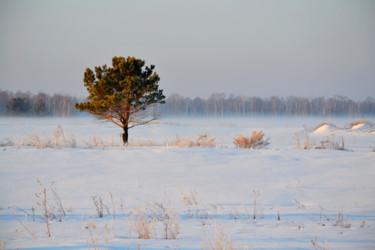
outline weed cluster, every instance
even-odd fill
[[[26,139],[20,139],[15,143],[14,144],[18,146],[34,146],[38,148],[61,148],[68,147],[75,148],[77,145],[75,137],[67,134],[62,128],[59,124],[54,132],[53,130],[52,135],[43,134],[45,135],[39,136],[34,134],[30,135],[28,135]]]
[[[206,134],[202,134],[197,137],[198,138],[190,137],[182,138],[176,137],[175,141],[172,144],[172,146],[183,147],[193,147],[197,146],[208,147],[214,147],[215,145],[215,138],[209,138]]]
[[[153,206],[152,207],[152,211],[157,221],[161,222],[163,226],[163,238],[166,239],[176,239],[179,233],[180,228],[179,223],[179,216],[177,212],[172,208],[170,207],[166,207],[160,202],[154,202]]]
[[[245,137],[242,135],[239,136],[235,138],[234,137],[233,144],[238,148],[256,149],[260,149],[265,148],[269,145],[269,138],[265,139],[264,138],[264,134],[262,131],[256,132],[258,131],[253,131],[251,136],[249,137]]]
[[[343,137],[342,136],[340,141],[336,141],[335,139],[335,135],[333,134],[326,136],[324,139],[319,142],[317,146],[315,146],[315,149],[323,149],[340,150],[346,150]]]
[[[208,214],[206,210],[200,208],[200,207],[197,200],[197,192],[192,190],[190,191],[185,191],[181,188],[180,193],[182,197],[182,201],[187,208],[187,210],[186,214],[187,218],[189,218],[208,219]]]
[[[163,203],[159,202],[154,202],[154,203],[147,205],[135,208],[130,212],[131,216],[129,219],[130,225],[130,232],[135,231],[139,239],[148,239],[157,238],[157,229],[159,224],[161,224],[162,230],[162,234],[164,239],[176,239],[179,233],[180,228],[179,221],[179,215],[173,208],[169,207],[165,207]]]

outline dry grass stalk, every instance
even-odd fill
[[[192,190],[187,192],[186,192],[182,189],[181,188],[180,192],[182,196],[182,199],[185,205],[188,206],[198,205],[197,198],[197,192]]]
[[[206,134],[202,134],[195,138],[189,138],[191,137],[182,138],[176,137],[176,139],[174,143],[171,144],[178,147],[192,147],[196,146],[209,147],[214,147],[215,145],[215,138],[209,138]]]
[[[323,247],[318,244],[318,241],[316,237],[310,241],[312,244],[315,250],[328,250],[328,249]],[[324,241],[323,244],[324,246]]]
[[[109,195],[110,193],[110,197],[112,204],[112,208],[113,218],[115,221],[116,217],[115,204],[112,193],[110,191]]]
[[[159,146],[159,144],[155,142],[156,141],[150,139],[148,140],[140,140],[136,141],[131,139],[128,143],[127,146],[130,147],[146,147]]]
[[[89,231],[90,238],[88,240],[88,242],[87,242],[90,247],[91,250],[91,248],[96,249],[100,249],[97,246],[99,245],[98,236],[96,235],[94,235],[94,231],[97,227],[94,221],[89,221],[86,227]]]
[[[264,138],[264,134],[262,131],[256,132],[258,131],[253,131],[251,136],[249,137],[244,137],[243,135],[237,136],[239,137],[234,138],[233,142],[235,146],[235,147],[240,148],[255,149],[259,149],[267,147],[269,144],[269,138],[265,139]]]
[[[0,250],[4,250],[6,248],[6,244],[5,240],[0,240]]]
[[[70,147],[74,148],[77,146],[75,137],[67,134],[62,128],[59,124],[56,130],[52,132],[52,135],[48,135],[44,134],[45,135],[39,136],[34,134],[30,135],[27,135],[27,138],[16,138],[14,142],[13,142],[9,140],[9,145],[22,146],[34,146],[38,148],[57,148]]]
[[[335,140],[335,136],[336,135],[332,134],[328,136],[327,136],[321,141],[320,141],[318,146],[315,147],[315,149],[323,149],[340,150],[346,150],[343,137],[342,137],[340,142],[339,142]]]
[[[108,141],[108,146],[111,147],[119,146],[119,144],[116,144],[115,139],[113,136],[109,136]]]
[[[297,148],[300,149],[311,149],[313,148],[313,144],[310,139],[309,133],[306,125],[303,125],[304,131],[304,135],[305,139],[306,140],[302,141],[299,134],[297,133],[294,134],[297,141]]]
[[[361,222],[360,227],[365,227],[366,223],[366,221],[364,217]]]
[[[39,238],[38,237],[37,234],[29,229],[21,220],[17,218],[17,220],[28,233],[35,239]],[[0,244],[0,250],[3,249],[5,249],[5,247],[3,248],[2,249]],[[5,245],[5,242],[4,243]]]
[[[160,202],[154,202],[152,210],[154,215],[158,221],[160,221],[163,225],[163,231],[164,239],[176,239],[179,233],[180,228],[179,221],[179,217],[178,213],[174,212],[176,211],[170,207],[166,207]]]
[[[88,143],[87,141],[86,145],[88,148],[92,148],[103,147],[104,145],[103,141],[100,136],[99,136],[94,135],[90,137]]]
[[[340,209],[338,217],[334,225],[335,226],[340,226],[346,228],[351,228],[351,222],[345,222],[344,219],[344,214],[343,209]]]
[[[258,216],[257,211],[257,199],[259,198],[260,194],[260,192],[258,191],[253,190],[253,219],[255,220],[257,217]]]
[[[154,202],[154,203],[144,206],[136,208],[135,207],[131,213],[130,212],[131,216],[129,220],[131,225],[130,228],[130,233],[134,230],[137,234],[139,239],[149,239],[158,237],[156,231],[158,223],[161,223],[163,232],[162,234],[164,239],[176,239],[179,233],[180,228],[179,221],[179,215],[170,207],[165,207],[163,203],[159,202]]]
[[[301,223],[301,210],[305,210],[306,208],[305,204],[304,204],[296,199],[293,200],[298,204],[297,210],[298,208],[298,225],[299,229],[302,229],[303,227]]]
[[[59,217],[58,221],[61,222],[62,222],[62,217],[63,219],[66,215],[66,213],[61,201],[60,197],[58,195],[53,186],[54,184],[54,182],[52,182],[50,186],[49,190],[55,203],[55,205],[58,211]],[[53,217],[55,217],[54,213],[52,213]]]
[[[51,236],[50,224],[49,221],[55,219],[61,222],[63,217],[66,215],[62,203],[53,186],[55,182],[52,182],[48,188],[42,185],[41,181],[37,177],[37,181],[41,188],[40,192],[36,193],[35,195],[39,200],[37,203],[42,212],[42,215],[45,221],[47,229],[47,233],[50,238]],[[48,193],[51,195],[55,204],[50,204],[50,200],[48,198]],[[59,218],[58,220],[54,210],[57,209],[59,214]],[[34,208],[33,210],[33,215],[34,213]]]
[[[309,136],[308,130],[306,125],[303,125],[305,136],[304,149],[310,149],[312,148],[312,144]]]
[[[41,203],[38,202],[39,207],[42,209],[44,218],[46,224],[48,237],[51,237],[51,233],[49,221],[50,220],[49,213],[50,215],[47,205],[47,191],[45,187],[43,187],[41,191],[38,193],[36,195],[37,198],[41,199]]]
[[[53,187],[54,183],[53,181],[48,188],[42,185],[41,181],[37,177],[37,181],[41,188],[41,190],[34,195],[40,200],[36,203],[40,209],[42,213],[42,217],[46,223],[47,231],[48,236],[51,237],[50,221],[55,220],[62,222],[62,220],[66,214],[64,208],[60,199]],[[35,209],[32,207],[33,219],[35,222]],[[55,213],[55,209],[57,209],[58,214]],[[52,195],[52,200],[51,198]]]
[[[102,218],[104,214],[104,208],[103,201],[101,197],[98,198],[97,196],[92,196],[92,199],[96,208],[97,213],[100,219],[101,218]]]
[[[232,242],[229,234],[224,232],[222,227],[216,225],[214,229],[214,235],[212,240],[207,240],[206,242],[206,246],[203,247],[203,249],[214,250],[234,250],[235,248],[233,242]]]
[[[182,198],[182,200],[185,205],[188,208],[187,215],[188,218],[192,218],[194,217],[194,213],[192,208],[196,206],[198,206],[197,197],[197,192],[195,191],[191,191],[185,192],[182,188],[180,191]]]
[[[130,232],[134,230],[135,230],[137,234],[139,239],[151,239],[155,231],[155,228],[156,222],[149,216],[147,214],[144,210],[147,208],[143,207],[137,207],[139,208],[134,208],[132,212],[131,211],[131,216],[129,220],[130,224]]]

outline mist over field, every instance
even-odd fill
[[[273,96],[267,98],[227,95],[224,93],[212,93],[209,98],[203,98],[197,97],[193,98],[185,97],[179,94],[174,94],[167,97],[164,104],[157,104],[149,106],[146,111],[148,115],[203,117],[221,117],[225,116],[234,117],[271,116],[349,116],[354,117],[375,116],[375,102],[374,98],[370,96],[363,100],[359,101],[354,101],[347,97],[341,96],[336,96],[328,98],[322,97],[317,97],[311,98],[292,96],[285,97]],[[81,115],[85,115],[74,108],[75,104],[85,100],[73,96],[60,94],[49,95],[44,93],[33,94],[29,92],[23,92],[19,91],[15,93],[7,91],[0,91],[0,115],[15,116],[32,116],[41,117],[48,116],[67,117]]]

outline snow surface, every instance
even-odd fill
[[[215,229],[222,227],[225,234],[229,236],[235,249],[313,249],[315,245],[327,249],[375,249],[375,198],[375,133],[359,133],[349,130],[334,130],[335,137],[342,137],[348,150],[305,150],[298,148],[295,135],[314,141],[320,141],[326,134],[306,134],[302,124],[312,127],[323,118],[263,118],[236,119],[232,118],[210,119],[164,118],[153,125],[135,128],[130,131],[130,138],[155,141],[161,146],[143,147],[87,147],[88,138],[94,134],[105,138],[112,136],[119,140],[119,129],[106,124],[95,123],[91,118],[78,118],[62,119],[0,118],[0,189],[0,248],[47,249],[206,249],[214,238]],[[157,235],[150,239],[139,239],[130,224],[131,213],[141,206],[152,207],[155,201],[161,203],[177,212],[180,231],[176,239],[164,240],[162,222],[155,222]],[[53,133],[59,125],[77,140],[77,148],[37,148],[33,146],[8,146],[17,139],[22,140],[32,134],[40,135]],[[233,138],[241,134],[250,135],[253,130],[263,130],[271,144],[267,149],[256,150],[236,149],[232,143]],[[195,136],[205,134],[216,138],[216,147],[175,147],[171,143],[175,137]],[[50,221],[52,237],[48,237],[45,223],[38,202],[42,201],[35,195],[45,186],[48,191],[48,204],[54,207],[53,212],[57,217]],[[99,219],[92,196],[101,197],[105,206],[103,218]],[[66,215],[59,220],[56,197],[60,200]],[[335,118],[332,123],[344,125],[352,121],[348,118]],[[195,194],[196,204],[187,205],[185,200]],[[49,190],[51,183],[57,197]]]

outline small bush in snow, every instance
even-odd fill
[[[251,136],[249,137],[244,137],[243,135],[237,136],[239,137],[234,138],[233,143],[237,148],[259,149],[261,149],[267,147],[269,144],[269,138],[265,139],[264,138],[264,134],[262,131],[256,132],[258,131],[253,131]]]

